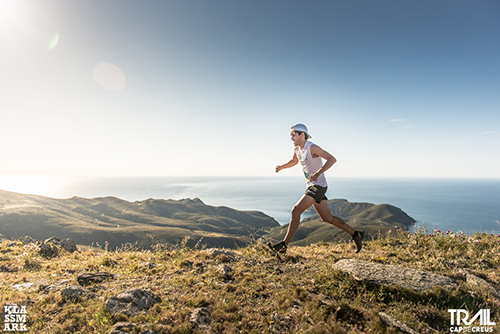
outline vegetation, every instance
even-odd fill
[[[225,207],[215,207],[204,204],[200,199],[166,200],[147,199],[143,201],[131,202],[112,197],[90,199],[75,197],[68,199],[57,199],[40,196],[13,193],[0,190],[0,237],[19,238],[28,235],[40,241],[57,235],[61,239],[70,238],[78,244],[89,245],[93,242],[103,245],[106,240],[110,249],[114,249],[126,243],[136,243],[137,247],[145,249],[158,242],[173,244],[180,243],[185,236],[189,236],[190,247],[202,238],[205,245],[222,247],[241,247],[249,244],[263,235],[270,229],[280,224],[271,217],[257,211],[241,211]]]
[[[185,236],[189,236],[189,246],[193,246],[202,239],[203,244],[212,247],[238,248],[252,244],[261,237],[279,239],[283,239],[288,225],[282,226],[271,217],[261,212],[251,211],[241,211],[225,207],[215,207],[204,204],[200,199],[168,200],[149,199],[144,201],[130,202],[112,197],[88,199],[76,197],[68,199],[56,199],[39,196],[12,193],[0,190],[0,235],[12,239],[28,235],[40,241],[57,235],[61,239],[70,238],[78,244],[88,245],[93,242],[103,245],[106,240],[110,249],[115,249],[125,243],[135,243],[138,248],[145,249],[156,243],[176,244],[181,242]],[[332,214],[343,218],[355,229],[364,230],[367,236],[374,237],[380,230],[384,235],[388,230],[406,229],[416,221],[399,208],[386,204],[354,203],[341,199],[328,200]],[[342,242],[348,235],[341,230],[323,221],[315,214],[305,219],[294,237],[293,244],[303,246],[319,242]]]
[[[378,204],[350,202],[344,199],[333,199],[328,201],[329,208],[333,215],[343,218],[347,223],[355,229],[365,231],[365,236],[371,239],[380,234],[385,234],[389,231],[400,229],[405,231],[416,221],[400,209],[388,204]],[[299,246],[306,246],[314,243],[323,242],[344,242],[346,238],[350,239],[349,235],[340,229],[322,221],[318,214],[316,213],[311,216],[304,219],[303,220],[299,229],[294,236],[292,244]],[[282,240],[287,232],[288,225],[271,228],[265,237]],[[313,208],[309,208],[309,212],[315,212]]]
[[[450,316],[448,308],[463,308],[475,313],[480,309],[491,309],[491,320],[500,324],[500,301],[489,291],[479,288],[471,289],[459,269],[464,269],[485,280],[498,290],[500,289],[500,236],[489,234],[476,234],[469,236],[459,233],[420,230],[413,234],[400,229],[376,235],[366,243],[361,253],[353,254],[354,245],[350,242],[314,244],[306,247],[298,246],[290,247],[282,261],[271,255],[261,241],[233,251],[234,257],[223,254],[211,257],[200,244],[190,247],[187,239],[173,246],[158,243],[148,250],[138,250],[130,245],[111,251],[104,248],[90,247],[71,254],[61,250],[57,258],[40,257],[37,246],[5,241],[0,244],[0,302],[27,305],[27,328],[34,333],[109,333],[114,324],[126,320],[136,325],[131,332],[138,333],[145,328],[160,333],[358,333],[398,333],[398,329],[385,325],[378,312],[385,312],[419,333],[438,333],[449,332]],[[438,289],[421,293],[392,286],[380,286],[356,281],[350,276],[332,268],[335,261],[350,258],[415,268],[451,277],[460,284],[454,291]],[[106,299],[132,288],[142,288],[152,290],[162,300],[143,314],[134,316],[119,314],[111,315],[105,305]],[[58,291],[39,291],[41,284],[67,285],[76,284],[79,273],[105,271],[116,275],[113,279],[87,288],[101,297],[92,299],[64,300]],[[190,320],[191,313],[202,306],[210,312],[210,323],[207,328],[196,327]],[[30,287],[18,288],[21,283],[35,283]]]

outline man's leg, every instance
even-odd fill
[[[285,237],[284,242],[288,245],[291,241],[300,224],[300,220],[301,214],[311,206],[315,201],[313,198],[307,195],[303,195],[300,200],[296,203],[291,212],[291,219],[289,224],[287,233]]]
[[[351,227],[342,219],[338,217],[332,215],[330,211],[326,200],[324,200],[320,203],[314,202],[314,207],[318,214],[319,214],[323,221],[331,224],[339,228],[340,228],[348,233],[352,236],[355,232],[355,230]]]
[[[364,231],[356,231],[351,227],[342,219],[338,217],[332,215],[330,211],[326,200],[322,200],[319,204],[316,202],[314,203],[314,207],[317,212],[321,217],[323,221],[327,222],[345,231],[351,235],[353,240],[356,245],[356,253],[359,253],[362,248],[362,240],[364,235]]]

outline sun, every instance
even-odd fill
[[[10,21],[15,20],[16,16],[15,14],[19,9],[19,3],[15,1],[11,0],[1,0],[0,3],[0,24],[5,21],[9,20]]]
[[[51,190],[54,186],[54,182],[53,178],[43,177],[45,176],[40,176],[8,175],[0,176],[0,190],[26,194],[44,194]]]

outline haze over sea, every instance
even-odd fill
[[[199,198],[206,204],[216,206],[226,206],[241,210],[259,210],[273,217],[282,224],[288,223],[290,210],[305,190],[304,180],[299,177],[113,177],[32,177],[22,183],[16,181],[16,177],[0,178],[0,189],[58,198],[67,198],[75,196],[91,198],[109,196],[113,196],[130,201],[136,201],[150,198],[165,199]],[[460,231],[467,233],[482,232],[500,234],[500,179],[396,179],[334,178],[330,177],[327,195],[330,199],[343,198],[353,202],[387,203],[399,207],[417,221],[416,226],[426,226],[429,230],[434,229]]]

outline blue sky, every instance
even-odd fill
[[[274,166],[290,160],[293,148],[289,136],[290,125],[300,122],[308,126],[315,142],[339,160],[327,177],[500,177],[500,2],[490,0],[410,1],[188,1],[0,0],[0,125],[1,154],[0,175],[274,175]],[[279,175],[301,175],[298,166]]]

